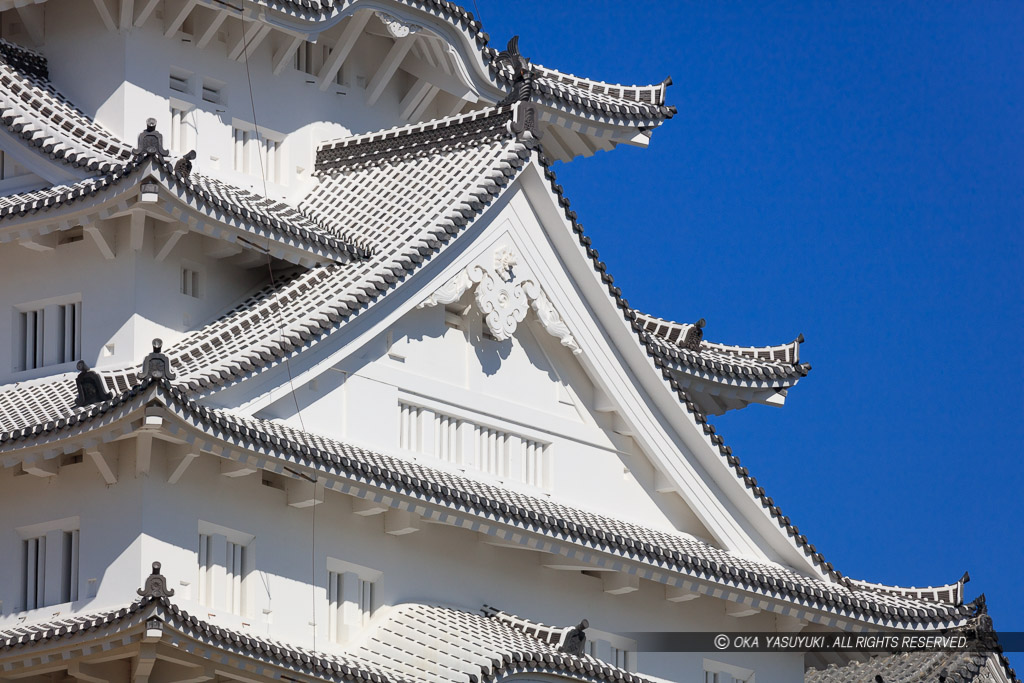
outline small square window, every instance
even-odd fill
[[[181,287],[180,291],[184,295],[195,298],[199,298],[201,293],[200,286],[200,274],[197,270],[187,267],[183,267],[181,271]]]

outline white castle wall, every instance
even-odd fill
[[[469,610],[488,604],[549,624],[568,625],[587,617],[593,628],[609,632],[675,630],[775,630],[775,617],[766,613],[739,620],[724,615],[724,601],[704,597],[681,604],[666,602],[662,586],[642,580],[639,591],[625,595],[604,594],[601,580],[578,572],[544,568],[544,554],[489,545],[471,531],[423,523],[420,531],[399,537],[384,533],[383,515],[364,517],[352,513],[352,498],[331,492],[315,510],[288,507],[285,492],[263,485],[259,474],[236,478],[220,475],[220,458],[202,455],[175,486],[166,482],[166,452],[156,446],[151,472],[137,476],[131,445],[121,451],[118,483],[106,487],[88,462],[63,467],[58,476],[45,479],[4,470],[0,475],[0,499],[5,500],[5,525],[0,531],[0,584],[0,629],[28,620],[107,610],[132,602],[154,559],[162,562],[177,603],[189,612],[221,625],[311,648],[314,619],[317,623],[316,648],[332,652],[342,646],[328,639],[326,581],[328,557],[380,570],[376,593],[382,606],[414,601],[443,604]],[[80,601],[49,606],[29,613],[21,612],[21,556],[16,528],[76,515],[80,524]],[[203,521],[255,536],[249,546],[251,568],[245,579],[246,606],[241,616],[196,602],[198,532]],[[639,671],[680,682],[701,676],[703,654],[639,654]],[[720,656],[718,660],[755,669],[758,681],[793,681],[803,674],[800,656]],[[385,608],[376,617],[386,618]]]

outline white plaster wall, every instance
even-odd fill
[[[774,630],[774,617],[763,614],[738,620],[725,616],[723,601],[704,597],[682,604],[666,602],[662,586],[643,580],[635,593],[616,596],[603,593],[601,579],[570,571],[543,568],[541,553],[487,545],[475,532],[425,523],[419,532],[398,537],[384,533],[383,516],[363,517],[352,513],[352,498],[329,491],[323,504],[302,510],[287,506],[285,492],[263,485],[260,473],[232,479],[220,474],[221,460],[211,454],[199,457],[175,486],[166,482],[167,456],[173,447],[156,446],[150,473],[137,476],[131,442],[121,449],[118,484],[104,485],[89,461],[63,468],[58,476],[46,480],[5,470],[0,474],[0,499],[6,523],[0,534],[0,599],[3,603],[0,628],[19,622],[21,617],[40,618],[106,610],[132,601],[155,559],[161,562],[178,605],[215,623],[310,648],[315,610],[317,648],[329,651],[341,647],[328,639],[326,582],[328,557],[382,571],[376,590],[382,619],[387,605],[418,601],[476,610],[486,603],[547,624],[569,625],[586,616],[593,628],[611,632],[662,630]],[[73,604],[51,605],[27,615],[20,613],[20,541],[13,528],[74,515],[80,516],[81,599]],[[201,521],[255,536],[249,547],[251,565],[244,584],[248,603],[241,617],[196,602],[198,532]],[[694,654],[639,654],[638,666],[642,672],[680,682],[700,677],[702,656]],[[799,657],[721,655],[718,660],[756,669],[758,681],[797,681],[803,666]],[[87,597],[89,579],[97,579],[95,597]]]
[[[181,32],[165,38],[162,5],[143,26],[126,33],[107,33],[92,3],[75,0],[52,0],[45,5],[46,19],[45,44],[37,48],[48,58],[52,83],[72,102],[122,139],[133,145],[149,116],[156,118],[166,146],[170,147],[171,105],[190,107],[188,148],[170,151],[177,155],[196,148],[195,171],[213,175],[236,185],[263,191],[263,179],[255,160],[246,173],[234,170],[232,123],[257,124],[272,137],[283,137],[281,183],[268,182],[267,194],[297,201],[309,190],[316,148],[319,142],[406,124],[398,115],[398,103],[414,83],[411,77],[399,69],[373,107],[367,106],[366,87],[391,45],[388,39],[365,32],[344,64],[345,83],[320,90],[315,77],[294,69],[290,61],[279,75],[273,75],[272,57],[285,38],[275,31],[248,55],[248,61],[227,59],[226,29],[235,19],[228,19],[217,38],[200,50]],[[171,69],[191,74],[191,93],[181,93],[168,87]],[[204,78],[223,85],[222,103],[209,103],[201,98]],[[437,115],[437,100],[424,115],[429,119]],[[319,40],[331,44],[338,28]]]
[[[12,242],[0,245],[0,272],[4,273],[0,296],[0,384],[74,370],[74,362],[26,371],[16,371],[17,306],[56,297],[80,295],[82,303],[82,356],[90,366],[111,367],[140,362],[151,349],[151,339],[160,337],[169,345],[186,331],[198,327],[224,311],[266,277],[266,268],[242,269],[204,255],[204,237],[195,233],[184,236],[162,262],[155,259],[155,232],[164,225],[147,220],[142,249],[136,253],[130,249],[128,217],[101,222],[114,235],[115,259],[105,260],[88,233],[81,241],[60,245],[47,252],[34,251]],[[181,267],[186,264],[201,271],[200,298],[180,294]],[[113,343],[112,354],[103,348]]]
[[[593,411],[593,387],[576,358],[541,328],[530,326],[530,316],[510,341],[498,342],[482,338],[480,316],[463,318],[466,331],[446,326],[443,306],[411,311],[386,332],[312,382],[296,386],[296,396],[287,395],[259,414],[263,417],[281,419],[295,427],[518,490],[664,530],[682,530],[706,539],[711,536],[677,495],[655,493],[653,469],[631,438],[613,432],[609,415]],[[421,452],[399,448],[399,401],[549,445],[550,471],[548,487],[527,486],[518,476],[494,477],[476,468],[449,465],[435,454],[431,421],[426,424],[425,447]],[[520,454],[514,442],[510,455],[512,472],[520,471]],[[465,453],[472,443],[464,441]]]

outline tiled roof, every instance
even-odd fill
[[[718,587],[753,593],[770,600],[794,603],[854,619],[891,625],[948,625],[961,623],[971,612],[970,606],[935,602],[803,576],[783,566],[750,560],[722,550],[686,534],[656,530],[521,493],[360,448],[274,422],[239,416],[198,404],[168,382],[148,380],[111,400],[78,411],[70,417],[0,435],[0,446],[22,446],[24,441],[44,435],[59,436],[64,429],[83,429],[106,413],[133,411],[159,397],[181,419],[219,438],[248,449],[307,465],[359,485],[369,485],[409,497],[449,511],[473,514],[491,523],[495,521],[575,543],[582,547],[622,556],[661,571],[674,571]]]
[[[440,251],[513,179],[529,157],[528,146],[503,130],[512,113],[506,110],[489,114],[500,125],[482,135],[471,135],[421,153],[345,166],[321,177],[321,187],[313,191],[304,209],[310,220],[336,224],[338,232],[346,232],[375,252],[366,260],[317,268],[265,288],[208,325],[165,349],[180,384],[195,392],[228,383],[275,363],[338,328],[345,320],[362,311]],[[21,383],[0,388],[0,432],[73,415],[75,391],[73,373],[49,382]],[[135,367],[102,370],[114,391],[122,391],[134,382]],[[454,125],[481,117],[475,114],[448,120]]]
[[[70,185],[58,185],[31,192],[0,197],[0,221],[19,218],[53,210],[118,188],[131,189],[149,177],[154,177],[168,190],[193,207],[217,219],[245,230],[255,237],[298,242],[304,249],[335,258],[368,256],[368,250],[356,244],[355,240],[312,219],[298,209],[197,173],[192,174],[187,178],[176,176],[169,161],[160,157],[147,155],[134,157],[105,175],[86,179]]]
[[[371,623],[368,634],[356,647],[343,650],[331,644],[329,653],[225,628],[193,616],[165,597],[147,597],[120,609],[43,623],[23,624],[0,632],[0,660],[10,650],[27,648],[56,639],[87,638],[98,630],[132,624],[157,616],[165,628],[195,639],[323,679],[376,683],[484,683],[512,673],[549,673],[585,680],[618,683],[647,683],[644,678],[589,656],[573,656],[559,652],[557,646],[533,637],[499,619],[453,608],[411,603],[389,607],[385,616]]]
[[[503,122],[511,115],[506,111],[489,114],[501,124],[500,131],[489,130],[417,152],[342,166],[325,175],[300,208],[315,220],[334,223],[340,231],[352,235],[375,253],[359,262],[315,268],[253,303],[248,309],[234,311],[193,334],[167,350],[179,382],[197,391],[235,380],[271,364],[339,328],[348,319],[366,309],[436,255],[509,184],[530,157],[529,147],[504,130]],[[477,115],[449,119],[452,126]]]
[[[767,347],[754,347],[732,346],[701,340],[698,352],[686,347],[683,342],[692,325],[672,322],[636,311],[636,320],[641,325],[650,349],[679,369],[689,374],[739,380],[754,383],[773,383],[786,386],[805,376],[810,371],[810,364],[799,362],[799,352],[802,336],[791,343]]]
[[[676,113],[675,107],[665,106],[665,92],[672,79],[653,85],[618,85],[579,77],[549,68],[533,65],[536,75],[534,101],[563,110],[571,110],[582,116],[596,116],[603,119],[614,118],[632,125],[656,125]],[[398,3],[443,19],[462,32],[477,46],[483,63],[498,87],[507,87],[512,83],[510,74],[494,66],[493,61],[499,51],[487,46],[490,38],[474,15],[459,5],[445,0],[397,0]],[[359,4],[359,0],[256,0],[259,4],[313,21],[333,18],[339,13]]]
[[[49,82],[45,58],[0,39],[0,120],[10,132],[23,138],[27,144],[38,148],[44,154],[69,165],[100,173],[108,173],[130,160],[132,149],[68,102]]]
[[[659,84],[642,86],[613,84],[582,78],[533,64],[534,74],[534,91],[530,100],[562,110],[569,109],[581,114],[632,122],[641,121],[653,126],[675,115],[676,107],[664,105],[666,90],[671,83],[671,78]],[[499,51],[489,47],[485,52],[491,74],[501,83],[511,87],[513,78],[510,70],[497,68],[493,62]]]
[[[805,672],[804,683],[877,683],[879,675],[884,683],[935,683],[942,680],[952,683],[969,683],[975,680],[985,666],[988,655],[970,650],[953,652],[911,652],[876,655],[864,662],[854,661],[842,666],[832,664],[824,669],[809,669]],[[946,679],[940,678],[941,673]]]

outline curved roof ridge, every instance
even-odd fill
[[[848,581],[829,581],[802,574],[777,563],[752,560],[730,553],[679,531],[663,531],[551,501],[356,446],[278,422],[238,415],[223,409],[204,406],[168,380],[148,378],[112,398],[86,407],[70,416],[0,434],[0,443],[8,447],[7,460],[22,445],[15,442],[40,438],[60,439],[64,430],[88,431],[93,420],[118,421],[158,400],[183,423],[207,432],[213,438],[230,441],[235,447],[252,450],[348,478],[362,486],[376,487],[440,507],[442,520],[453,514],[467,513],[546,535],[551,535],[648,566],[657,575],[669,570],[710,585],[701,590],[716,592],[725,587],[769,601],[791,603],[845,617],[898,628],[913,628],[929,624],[942,628],[960,624],[973,612],[970,606],[923,600],[853,585]]]
[[[965,584],[970,581],[970,574],[966,572],[959,580],[948,584],[934,586],[912,587],[905,587],[853,579],[849,579],[851,583],[862,587],[925,600],[933,600],[941,602],[949,602],[955,604],[963,604]]]
[[[30,145],[49,156],[71,166],[105,173],[130,160],[133,148],[118,138],[80,110],[57,90],[49,80],[45,59],[20,47],[4,41],[0,46],[0,120],[10,132],[21,137]]]
[[[512,117],[512,106],[498,108],[492,107],[464,114],[332,140],[321,143],[316,150],[315,175],[321,175],[352,165],[361,165],[392,158],[397,154],[408,155],[428,152],[452,145],[469,144],[495,136],[511,137],[511,133],[507,131],[506,124]]]
[[[795,365],[799,364],[799,346],[805,341],[802,333],[795,340],[782,344],[758,346],[754,345],[732,345],[700,339],[701,348],[710,348],[754,359]],[[637,311],[637,315],[649,332],[675,345],[680,345],[686,338],[687,331],[695,326],[693,323],[680,323]]]
[[[267,198],[213,177],[196,173],[186,177],[178,176],[167,159],[156,155],[134,155],[128,162],[116,166],[105,175],[92,177],[70,184],[54,185],[43,189],[0,197],[0,221],[51,210],[79,201],[115,187],[130,178],[135,178],[134,187],[155,173],[159,182],[172,194],[179,190],[196,202],[196,207],[214,219],[240,227],[235,221],[251,226],[245,231],[260,237],[271,235],[292,238],[304,245],[304,249],[325,256],[367,257],[371,249],[341,232],[328,229],[323,223],[285,202]]]

